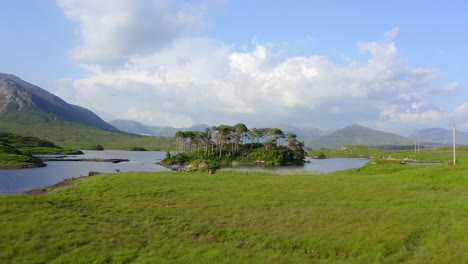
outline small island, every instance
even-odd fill
[[[305,144],[297,140],[295,133],[285,133],[277,128],[258,128],[248,129],[245,124],[240,123],[233,126],[227,125],[214,126],[205,130],[204,132],[196,131],[179,131],[175,133],[176,143],[176,154],[167,153],[165,158],[159,163],[175,170],[192,170],[212,172],[222,166],[245,165],[253,165],[270,166],[300,164],[304,164],[305,152],[303,148]]]

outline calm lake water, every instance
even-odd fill
[[[291,170],[300,170],[313,171],[325,173],[331,172],[353,168],[357,168],[362,166],[368,162],[369,160],[365,158],[340,158],[318,159],[306,158],[306,161],[310,162],[303,165],[279,166],[272,166],[268,167],[258,166],[237,166],[229,168],[230,169],[234,168],[235,169],[258,170],[284,171]]]
[[[108,162],[87,162],[65,161],[54,161],[46,162],[48,167],[10,170],[0,170],[0,194],[13,194],[32,189],[40,188],[52,185],[65,179],[73,177],[86,176],[90,171],[103,172],[114,172],[118,170],[122,172],[133,171],[169,171],[168,169],[154,163],[164,158],[166,153],[165,151],[144,151],[142,152],[134,151],[106,150],[104,151],[83,151],[85,155],[70,155],[66,157],[71,159],[82,158],[98,158],[121,159],[129,159],[129,162],[114,163]],[[343,159],[329,159],[321,160],[309,159],[311,162],[301,166],[269,167],[265,168],[259,167],[236,167],[240,169],[294,170],[308,170],[322,172],[329,172],[364,166],[363,165],[369,160],[361,158]],[[53,158],[58,155],[52,155]]]

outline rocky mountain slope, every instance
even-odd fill
[[[0,118],[2,117],[15,115],[15,118],[21,117],[27,115],[28,122],[32,122],[31,117],[33,116],[41,121],[50,121],[55,119],[83,124],[89,126],[112,131],[117,131],[119,130],[107,123],[91,111],[85,108],[78,106],[69,104],[60,98],[39,87],[25,81],[13,75],[0,73]]]

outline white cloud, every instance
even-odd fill
[[[237,48],[233,45],[207,37],[191,35],[185,32],[197,30],[205,24],[201,13],[185,8],[176,11],[170,0],[131,3],[128,17],[117,15],[127,7],[128,2],[124,0],[104,2],[61,0],[61,4],[68,17],[79,23],[83,42],[77,49],[78,59],[88,71],[88,76],[81,79],[61,81],[59,92],[74,103],[90,108],[100,114],[111,114],[117,118],[128,118],[152,125],[190,126],[196,123],[218,124],[243,122],[257,126],[282,123],[297,125],[306,125],[326,128],[344,126],[354,123],[371,124],[375,127],[399,130],[413,126],[435,124],[442,121],[447,114],[440,110],[430,100],[431,91],[437,86],[436,81],[439,71],[414,67],[399,59],[395,42],[400,28],[395,28],[385,33],[380,41],[357,44],[357,48],[370,56],[368,62],[358,62],[348,58],[346,65],[337,64],[326,56],[288,56],[287,47],[278,48],[273,44],[254,41],[251,47]],[[460,84],[454,82],[438,89],[456,91]],[[150,29],[145,27],[146,22],[156,26]],[[115,44],[115,48],[106,51],[106,47]],[[95,38],[95,32],[100,32],[100,38]],[[107,62],[122,62],[113,65]],[[113,3],[109,11],[105,8]],[[146,9],[155,13],[149,15]],[[96,21],[97,27],[91,26]]]
[[[456,108],[455,111],[456,114],[467,114],[468,112],[468,102],[466,102]]]
[[[202,6],[186,5],[177,10],[170,0],[57,0],[60,6],[68,18],[78,23],[78,33],[81,40],[80,46],[74,50],[73,56],[78,62],[88,64],[105,64],[121,62],[130,56],[136,54],[147,54],[155,49],[167,46],[174,40],[185,34],[204,29],[203,12]]]
[[[169,112],[161,112],[147,111],[143,111],[132,105],[122,117],[126,119],[133,120],[139,120],[143,121],[147,124],[168,124],[174,127],[180,128],[195,124],[193,120],[190,117]]]
[[[460,88],[460,84],[457,82],[451,82],[449,83],[442,88],[444,91],[448,91],[449,92],[458,90]]]

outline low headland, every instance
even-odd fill
[[[34,154],[62,154],[66,155],[73,154],[82,154],[82,152],[78,150],[65,149],[51,142],[34,137],[24,136],[4,132],[0,132],[0,168],[4,169],[27,168],[42,167],[46,166],[42,159],[34,156]]]

